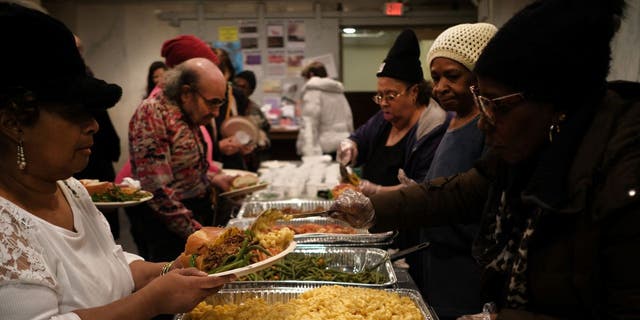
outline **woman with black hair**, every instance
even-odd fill
[[[145,99],[150,96],[151,93],[154,89],[162,80],[163,74],[168,68],[164,62],[160,61],[154,61],[150,66],[148,71],[147,80],[146,94],[144,97]]]
[[[249,170],[244,157],[252,153],[256,150],[256,146],[255,141],[245,144],[240,143],[234,136],[226,137],[222,137],[222,127],[224,122],[232,117],[245,115],[249,104],[249,99],[242,91],[232,85],[235,74],[235,68],[232,63],[228,52],[221,48],[211,47],[213,51],[219,59],[218,65],[228,83],[226,95],[226,102],[221,108],[220,115],[215,118],[215,123],[207,127],[213,140],[214,152],[214,160],[221,162],[226,169],[232,169]],[[227,223],[224,219],[221,223]]]

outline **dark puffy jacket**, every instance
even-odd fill
[[[501,308],[497,319],[640,319],[640,197],[637,193],[640,189],[640,84],[614,82],[572,152],[566,148],[557,148],[543,154],[520,197],[523,207],[538,208],[542,213],[528,248],[528,265],[525,272],[528,289],[528,302],[523,310]],[[496,162],[487,160],[465,173],[397,191],[376,195],[371,198],[376,212],[376,223],[391,225],[420,223],[427,226],[449,223],[461,223],[482,220],[485,226],[494,218],[484,206],[499,197],[504,189],[498,179],[505,168],[491,165]],[[487,298],[505,306],[506,275],[485,272],[483,276],[483,291]],[[484,235],[481,229],[474,251],[481,262],[487,263],[482,258],[489,248],[480,241]],[[526,218],[527,211],[519,213]]]

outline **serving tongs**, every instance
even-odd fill
[[[393,262],[415,252],[423,250],[430,246],[430,242],[427,241],[411,247],[399,251],[393,254],[385,256],[385,257],[372,266],[369,267],[365,270],[370,271],[375,270],[381,265],[389,261]]]
[[[340,173],[341,179],[341,183],[345,183],[354,185],[355,186],[359,186],[360,182],[360,178],[351,170],[351,174],[350,171],[344,164],[340,163],[339,166]]]
[[[313,217],[329,216],[331,213],[336,212],[336,210],[328,209],[327,210],[311,212],[306,212],[291,214],[288,215],[292,217],[292,219],[302,218]]]

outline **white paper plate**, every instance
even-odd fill
[[[232,197],[246,195],[254,192],[260,190],[264,189],[268,186],[268,182],[259,182],[259,183],[255,185],[229,191],[220,194],[219,196],[224,197]]]
[[[220,129],[222,136],[226,138],[227,137],[236,136],[238,139],[237,132],[244,132],[240,135],[245,135],[249,141],[244,144],[251,142],[257,143],[259,139],[259,130],[257,126],[250,120],[246,117],[242,116],[235,116],[230,118],[229,118],[222,123]]]
[[[222,276],[232,274],[236,275],[237,277],[241,277],[267,268],[275,263],[294,250],[296,246],[296,241],[291,241],[288,247],[277,255],[273,256],[261,261],[252,264],[247,266],[209,275],[210,276]]]
[[[95,205],[100,209],[111,209],[128,207],[138,205],[145,202],[150,200],[153,198],[153,194],[149,192],[145,191],[139,191],[146,194],[146,196],[136,201],[113,202],[94,202]]]
[[[269,161],[265,161],[261,162],[260,166],[263,168],[273,169],[276,168],[280,168],[288,165],[290,162],[275,160],[267,160]]]

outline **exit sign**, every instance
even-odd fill
[[[403,14],[403,3],[399,2],[387,2],[389,3],[385,3],[385,14],[389,16],[402,16]]]

